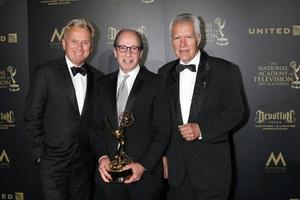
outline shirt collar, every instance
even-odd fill
[[[79,67],[82,65],[78,66],[71,62],[71,61],[67,56],[66,54],[65,56],[66,62],[69,69],[71,69],[71,67],[76,66],[74,67]]]
[[[199,49],[197,53],[192,60],[187,63],[184,63],[184,62],[180,60],[180,64],[189,65],[190,64],[194,64],[196,67],[196,72],[198,70],[198,66],[200,62],[201,51],[200,53]]]
[[[132,78],[137,76],[138,73],[140,69],[140,65],[138,64],[135,68],[127,73],[128,76],[129,74],[129,77],[133,77]],[[125,74],[119,67],[118,79],[119,79],[125,75]]]

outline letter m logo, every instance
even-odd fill
[[[10,161],[5,150],[4,149],[0,155],[0,162],[4,162],[4,159],[8,164]]]
[[[57,29],[58,28],[55,28],[52,36],[50,42],[53,43],[57,38],[58,42],[61,42],[63,35],[63,30],[61,30],[60,34]]]
[[[279,153],[277,157],[276,157],[274,153],[272,152],[270,156],[269,157],[268,162],[267,160],[266,166],[268,166],[272,163],[271,162],[275,165],[273,166],[277,166],[279,163],[279,162],[283,165],[281,166],[286,166],[286,163],[283,156],[281,152]]]

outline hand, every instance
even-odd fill
[[[102,156],[104,157],[100,158],[99,163],[98,170],[103,180],[108,183],[112,179],[109,173],[108,172],[110,161],[109,157],[107,156]]]
[[[167,157],[163,156],[163,174],[165,179],[168,179],[168,162]]]
[[[131,177],[127,180],[123,182],[127,184],[134,182],[139,181],[145,170],[145,169],[141,164],[137,163],[131,163],[127,165],[122,169],[124,170],[131,169],[133,173]]]
[[[178,129],[183,138],[187,141],[192,141],[198,139],[201,135],[201,133],[199,125],[196,123],[187,123],[189,124],[185,124],[178,126]]]

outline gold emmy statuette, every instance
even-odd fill
[[[132,174],[132,170],[130,169],[126,170],[122,170],[122,168],[126,165],[133,162],[132,161],[126,154],[124,150],[126,141],[125,136],[125,128],[130,126],[133,124],[134,120],[133,113],[127,112],[123,112],[120,117],[120,125],[118,129],[112,132],[112,133],[118,140],[118,146],[117,151],[111,160],[110,166],[109,167],[109,171],[108,171],[112,178],[111,182],[121,183],[128,179]]]

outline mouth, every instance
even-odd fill
[[[190,51],[187,49],[179,49],[178,52],[181,53],[186,53]]]
[[[81,51],[75,51],[74,53],[77,55],[83,55],[85,53]]]
[[[128,64],[134,63],[133,62],[133,60],[131,59],[123,59],[123,63]]]

